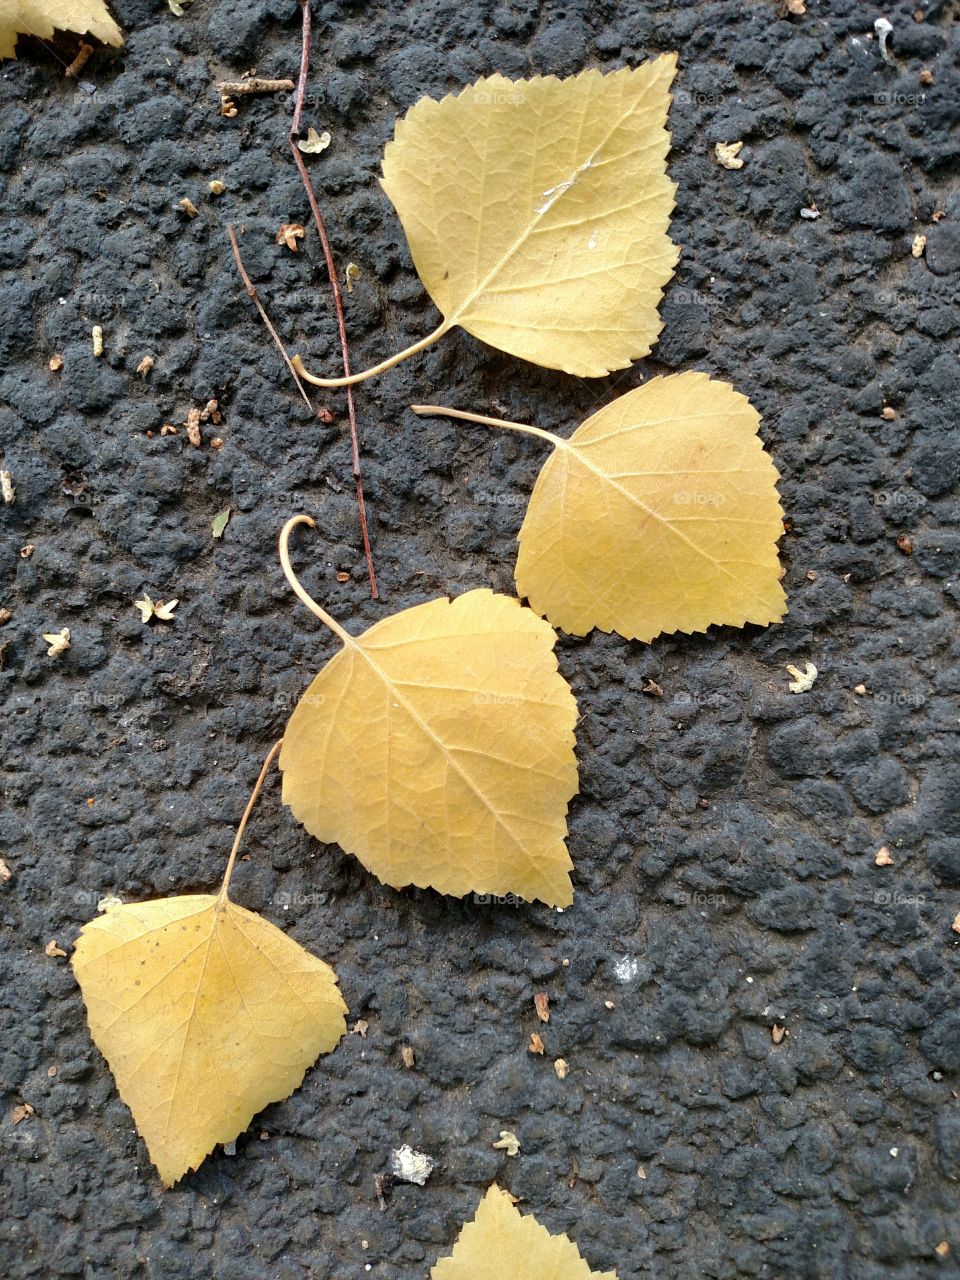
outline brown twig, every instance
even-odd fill
[[[217,87],[222,96],[232,96],[248,94],[269,93],[293,90],[295,86],[293,81],[289,79],[276,79],[252,78],[244,81],[232,81],[218,82]]]
[[[235,261],[247,293],[254,303],[268,331],[272,337],[284,361],[291,373],[308,408],[313,412],[313,406],[282,342],[259,298],[257,291],[252,283],[243,263],[235,231],[232,224],[228,224],[228,232]]]
[[[297,144],[309,73],[311,34],[312,29],[310,0],[300,0],[303,21],[301,63],[293,118],[289,140],[292,154],[303,184],[322,248],[333,295],[345,377],[350,377],[350,363],[341,289],[337,271],[324,224],[305,162]],[[348,386],[346,392],[351,448],[352,475],[355,479],[363,548],[367,564],[372,599],[379,599],[367,523],[361,473],[356,414],[352,388]]]

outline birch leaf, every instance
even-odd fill
[[[537,480],[520,533],[516,579],[519,593],[556,626],[579,636],[595,627],[647,642],[662,632],[699,632],[712,625],[768,624],[780,620],[786,611],[777,550],[783,515],[776,487],[778,473],[757,434],[761,419],[748,400],[729,385],[692,372],[656,379],[622,396],[585,421],[548,460]]]
[[[565,846],[567,804],[578,788],[574,751],[575,699],[556,666],[553,629],[514,599],[477,589],[454,600],[437,599],[392,615],[354,639],[310,602],[341,639],[345,647],[321,670],[296,708],[282,737],[283,799],[312,835],[356,855],[380,880],[396,888],[412,884],[450,894],[514,895],[562,906],[572,902],[571,862]]]
[[[699,632],[711,625],[770,624],[786,614],[777,550],[783,515],[776,487],[779,474],[757,435],[760,419],[750,402],[729,385],[692,372],[657,378],[614,401],[584,422],[568,440],[534,427],[431,406],[412,406],[420,414],[436,413],[520,431],[546,440],[555,447],[537,479],[520,532],[516,579],[518,593],[557,628],[582,636],[595,627],[647,642],[663,632]]]
[[[423,98],[400,120],[384,153],[382,186],[398,212],[419,276],[444,319],[438,329],[413,347],[350,379],[308,379],[323,385],[337,385],[375,374],[428,345],[457,325],[490,345],[534,363],[582,376],[599,377],[649,353],[662,327],[657,308],[680,255],[668,232],[676,187],[665,172],[670,140],[666,122],[677,55],[669,53],[643,65],[606,74],[592,68],[570,78],[543,77],[514,81],[495,74],[439,101]]]
[[[553,1236],[531,1216],[519,1214],[509,1194],[494,1185],[490,1187],[479,1206],[474,1220],[464,1226],[451,1255],[440,1260],[431,1270],[431,1280],[617,1280],[616,1271],[600,1273],[591,1270],[574,1243],[564,1234]]]
[[[112,907],[83,927],[72,962],[88,1011],[91,1035],[106,1059],[165,1185],[169,1186],[202,1162],[216,1144],[233,1141],[265,1105],[289,1096],[318,1056],[333,1049],[345,1032],[345,1008],[333,970],[264,919],[217,895],[190,895]]]
[[[56,29],[91,35],[107,44],[120,46],[123,42],[121,29],[110,15],[103,0],[0,0],[0,58],[16,57],[17,34],[37,36],[48,40]]]

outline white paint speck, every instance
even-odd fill
[[[614,961],[613,970],[615,978],[622,983],[626,983],[635,980],[639,973],[640,967],[639,962],[634,956],[624,956]]]

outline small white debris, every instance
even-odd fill
[[[430,1156],[422,1152],[415,1150],[406,1144],[391,1153],[391,1171],[396,1180],[423,1186],[433,1171],[434,1163]]]
[[[732,170],[741,169],[744,164],[744,160],[739,158],[739,154],[744,144],[740,140],[729,143],[718,142],[714,147],[716,159],[722,167]]]
[[[507,1157],[515,1157],[519,1153],[520,1147],[520,1141],[512,1131],[501,1130],[499,1139],[491,1145],[496,1149],[504,1150]]]
[[[311,154],[318,154],[328,148],[331,142],[331,136],[328,131],[318,134],[315,128],[309,127],[307,139],[297,141],[297,146],[302,153]]]
[[[48,657],[57,657],[66,650],[70,648],[70,629],[65,627],[56,633],[42,633],[43,640],[47,642],[49,646],[47,653]]]
[[[613,967],[614,976],[620,983],[626,983],[634,980],[638,976],[640,969],[639,961],[634,956],[623,956],[615,961]]]
[[[814,206],[802,207],[800,210],[800,218],[807,220],[816,220],[821,216],[821,212]]]
[[[97,325],[92,328],[91,334],[93,355],[97,358],[102,357],[104,348],[103,335],[103,330],[101,326]]]
[[[787,685],[791,693],[799,694],[809,691],[818,677],[818,668],[811,662],[807,661],[803,671],[793,664],[788,664],[785,669],[795,679]]]
[[[892,1147],[890,1150],[890,1155],[895,1158],[899,1156],[899,1149],[896,1147]]]
[[[892,24],[884,17],[878,17],[874,23],[874,30],[878,38],[880,53],[883,61],[889,65],[894,65],[894,59],[888,48],[888,41],[893,32]]]
[[[559,1080],[564,1080],[569,1072],[569,1064],[562,1058],[555,1059],[554,1066],[555,1072]]]
[[[102,913],[119,907],[123,905],[122,898],[111,893],[99,897],[97,904],[97,910]]]
[[[917,234],[913,240],[911,248],[911,254],[913,258],[918,259],[923,256],[927,242],[927,237],[922,234]]]
[[[11,472],[7,470],[0,470],[0,493],[2,493],[2,500],[5,505],[12,505],[15,501],[16,493]]]

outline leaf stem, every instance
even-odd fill
[[[439,416],[458,419],[538,437],[548,442],[555,447],[564,446],[568,443],[562,438],[541,428],[445,407],[429,405],[410,405],[410,410],[419,416]]]
[[[218,898],[218,904],[228,901],[228,889],[241,841],[250,816],[264,784],[269,768],[283,745],[281,738],[273,745],[264,762],[237,829]]]
[[[349,387],[386,371],[409,357],[418,353],[434,343],[452,327],[445,319],[438,328],[414,344],[374,366],[360,372],[343,377],[326,379],[310,374],[304,367],[300,355],[294,355],[291,362],[301,377],[306,381],[314,385],[324,387]]]
[[[316,603],[303,587],[296,576],[291,565],[288,546],[290,533],[296,525],[304,524],[316,528],[316,521],[306,515],[300,514],[287,521],[280,532],[278,549],[280,562],[285,576],[289,584],[302,603],[317,617],[345,644],[351,646],[355,643],[353,639],[320,605]]]

